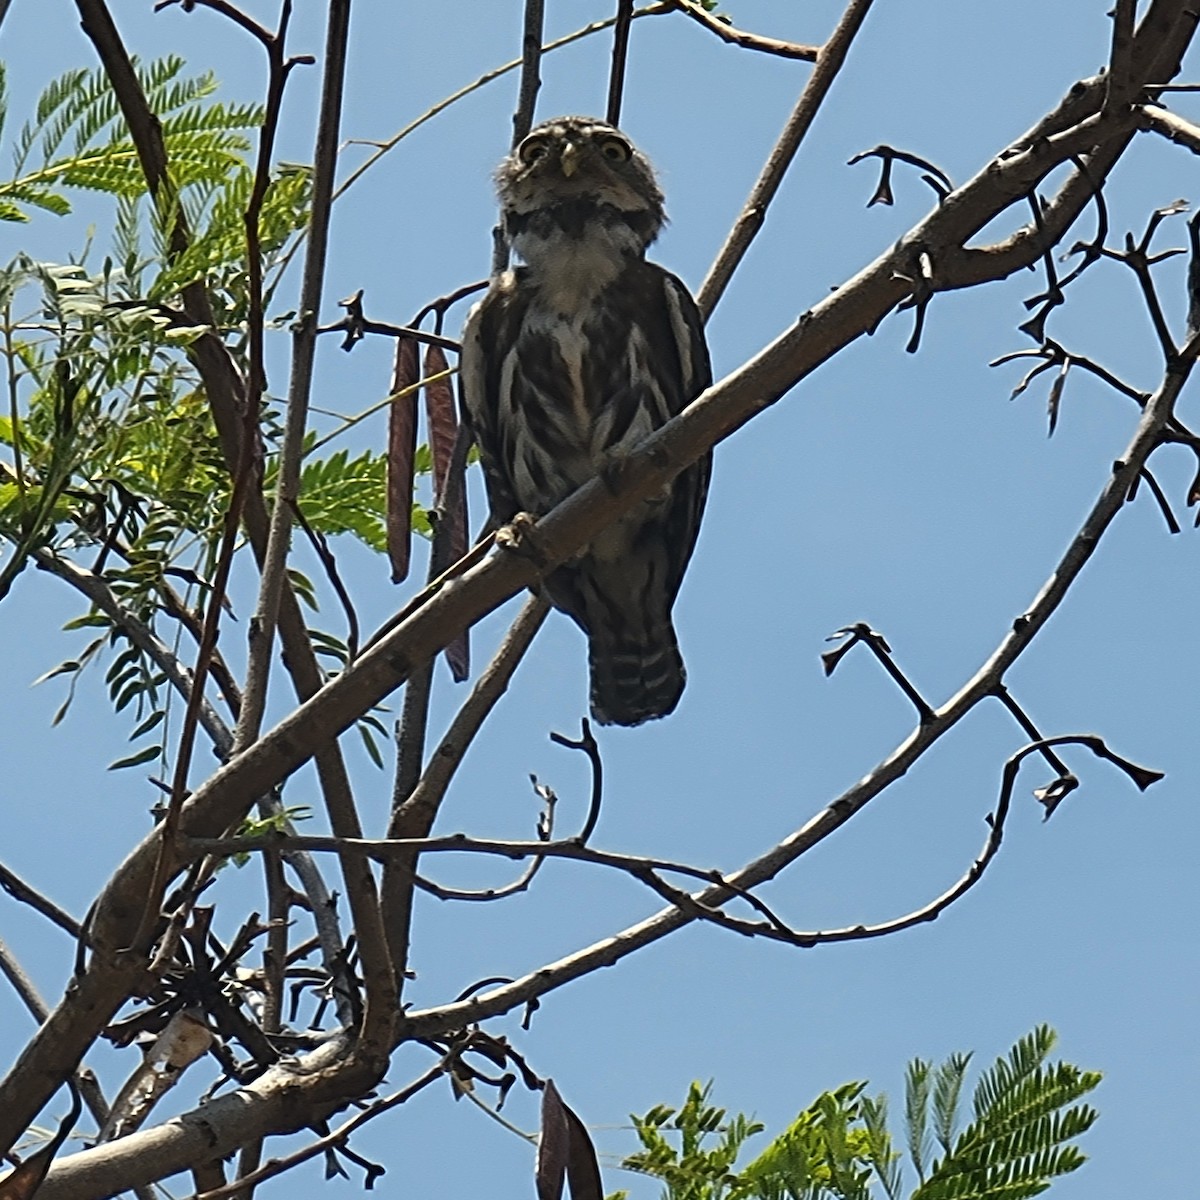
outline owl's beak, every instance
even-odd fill
[[[560,158],[560,167],[565,178],[570,178],[578,168],[579,147],[573,142],[568,141],[562,151]]]

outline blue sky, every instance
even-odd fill
[[[1029,792],[1047,780],[1037,764],[1026,767],[1002,852],[983,883],[936,922],[885,940],[800,951],[695,927],[547,997],[526,1035],[513,1019],[496,1022],[618,1156],[635,1148],[626,1115],[683,1099],[691,1079],[713,1080],[716,1101],[779,1128],[820,1090],[860,1078],[900,1100],[904,1062],[973,1048],[987,1062],[1039,1021],[1056,1026],[1064,1057],[1105,1072],[1086,1168],[1051,1191],[1062,1200],[1179,1193],[1196,1116],[1197,885],[1196,532],[1171,537],[1145,493],[1122,513],[1070,596],[1010,676],[1010,687],[1046,733],[1099,732],[1117,752],[1168,774],[1148,795],[1080,751],[1066,754],[1084,785],[1046,824]],[[869,620],[931,702],[941,703],[973,674],[1046,579],[1134,428],[1131,402],[1073,373],[1055,437],[1047,439],[1043,385],[1010,402],[1021,365],[988,369],[987,361],[1028,344],[1016,330],[1040,278],[1030,275],[934,300],[919,355],[905,355],[910,317],[894,315],[720,447],[704,530],[676,611],[690,681],[678,713],[644,728],[601,732],[607,786],[597,845],[733,869],[806,821],[908,734],[912,711],[865,653],[825,680],[818,656],[837,627]],[[882,142],[925,156],[962,183],[1106,58],[1107,3],[879,4],[708,332],[719,378],[919,221],[933,197],[911,172],[898,171],[895,207],[867,209],[874,168],[845,162]],[[104,772],[126,749],[127,724],[110,713],[99,676],[86,681],[69,720],[51,729],[60,685],[27,686],[76,645],[58,629],[81,605],[31,570],[0,609],[8,682],[0,694],[5,861],[78,915],[145,826],[154,790],[134,772]],[[636,23],[623,125],[659,167],[672,221],[653,256],[698,287],[811,68],[725,47],[678,15]],[[363,287],[371,316],[402,322],[431,298],[486,273],[494,209],[489,171],[507,146],[517,77],[509,75],[454,106],[383,159],[336,205],[324,319],[336,318],[335,300]],[[920,906],[960,876],[982,845],[1004,761],[1024,740],[999,707],[976,710],[909,775],[763,893],[799,928],[878,922]],[[528,837],[536,814],[530,771],[560,792],[560,820],[580,819],[589,785],[581,758],[548,743],[550,729],[574,735],[587,698],[582,639],[565,617],[552,617],[464,767],[438,828]],[[486,975],[517,975],[634,922],[659,906],[627,878],[551,862],[530,894],[495,905],[420,905],[411,1000],[426,1008]],[[519,4],[463,0],[408,6],[360,0],[355,7],[345,135],[380,140],[519,48]],[[438,1088],[363,1133],[360,1149],[391,1164],[384,1184],[430,1197],[530,1195],[531,1148]],[[1156,348],[1131,274],[1102,262],[1051,320],[1052,336],[1149,391],[1159,382]],[[124,0],[112,6],[131,47],[146,60],[172,50],[219,74],[229,100],[261,94],[262,51],[214,15]],[[94,59],[69,5],[16,2],[0,33],[17,122],[47,79]],[[1147,136],[1127,155],[1108,190],[1114,240],[1196,186],[1193,158]],[[368,341],[347,357],[330,341],[321,345],[315,404],[355,412],[385,394],[392,347]],[[546,58],[538,116],[603,108],[609,43],[600,36]],[[64,984],[73,950],[1,895],[0,930],[52,1000]],[[736,0],[727,7],[740,25],[800,41],[820,41],[841,10],[829,0]],[[62,260],[109,211],[82,198],[78,218],[2,228],[0,252]],[[390,585],[386,565],[346,546],[339,552],[366,627],[383,620],[409,593]],[[318,74],[300,70],[286,104],[281,157],[308,159]],[[391,782],[350,749],[367,827],[382,831]],[[556,35],[608,14],[608,2],[552,0],[547,20]],[[9,1061],[29,1029],[17,999],[0,988],[0,1060]],[[1153,464],[1178,513],[1192,472],[1183,452],[1164,450]],[[300,0],[291,48],[319,52],[321,5]],[[256,878],[227,871],[221,885],[240,914],[254,904]],[[1163,270],[1167,315],[1182,329],[1182,267]],[[445,723],[464,694],[440,669],[434,721]],[[658,1186],[608,1167],[604,1183],[650,1198]],[[475,635],[477,664],[499,636],[512,605]],[[532,1130],[537,1100],[513,1094],[507,1116]],[[271,393],[286,391],[285,338],[270,360]],[[301,771],[287,787],[288,804],[313,803],[311,778]],[[392,1083],[428,1064],[411,1049],[397,1058]],[[116,1057],[100,1064],[114,1091],[128,1066]],[[320,1186],[315,1165],[290,1183],[304,1195]],[[354,445],[382,445],[379,421],[362,428]],[[1177,110],[1200,118],[1195,99],[1178,97]],[[1178,217],[1161,244],[1184,243]],[[274,5],[245,6],[270,22]]]

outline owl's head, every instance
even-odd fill
[[[497,190],[510,235],[535,222],[558,217],[569,233],[571,225],[601,214],[627,223],[642,251],[655,239],[665,222],[663,198],[649,162],[618,129],[596,118],[568,116],[552,119],[535,127],[500,165],[496,173]]]

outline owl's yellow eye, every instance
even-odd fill
[[[608,137],[600,145],[601,153],[609,160],[616,163],[628,162],[631,156],[631,147],[622,139],[615,137]]]
[[[518,156],[523,165],[530,165],[544,158],[548,152],[548,145],[543,137],[531,137],[522,142],[518,150]]]

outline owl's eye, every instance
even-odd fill
[[[621,138],[608,137],[600,145],[600,149],[605,158],[615,163],[624,163],[629,161],[632,152],[630,145]]]
[[[518,156],[523,165],[530,165],[544,158],[548,152],[548,146],[544,138],[538,137],[529,137],[521,144],[518,150]]]

